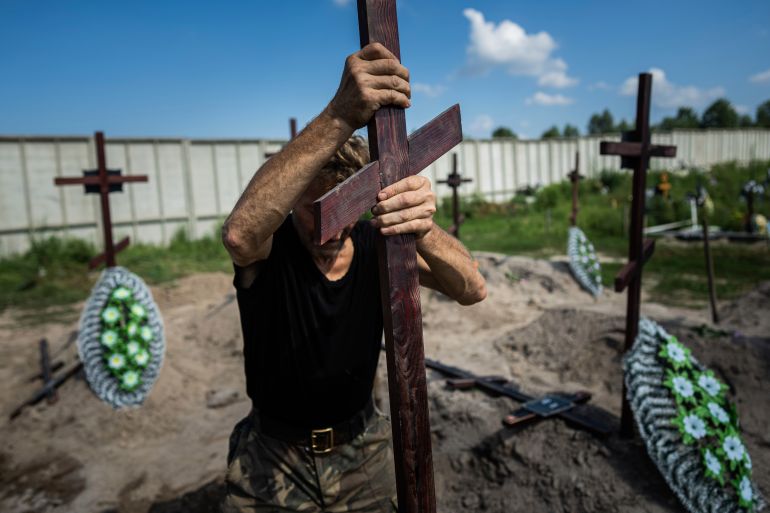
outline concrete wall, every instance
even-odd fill
[[[166,244],[177,230],[184,229],[193,237],[214,233],[219,222],[230,210],[253,174],[265,160],[265,153],[278,151],[284,141],[256,140],[106,139],[107,168],[123,170],[123,174],[147,174],[150,182],[124,185],[124,192],[110,194],[115,241],[127,235],[134,241]],[[82,176],[82,170],[96,168],[93,138],[87,137],[28,137],[0,136],[0,256],[21,252],[29,248],[30,238],[51,235],[77,236],[101,245],[101,231],[98,195],[84,195],[82,186],[57,187],[52,183],[56,176]],[[575,152],[580,151],[581,173],[592,176],[604,169],[618,169],[620,158],[599,156],[599,141],[620,139],[615,135],[547,140],[467,140],[451,151],[458,154],[459,172],[474,181],[461,187],[461,194],[481,193],[490,200],[503,201],[512,197],[517,189],[530,185],[545,185],[564,179],[574,165]],[[735,160],[770,159],[770,130],[687,130],[653,135],[653,142],[678,146],[677,159],[653,159],[650,166],[655,169],[674,169],[684,166],[706,167],[719,162]],[[439,196],[449,195],[450,189],[436,182],[451,172],[451,157],[449,153],[425,170]]]

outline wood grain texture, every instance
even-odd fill
[[[106,261],[106,253],[103,252],[90,259],[88,265],[88,269],[94,269]],[[114,247],[114,253],[116,254],[122,251],[128,247],[130,243],[130,237],[126,236],[117,243]]]
[[[316,223],[315,242],[321,244],[359,218],[361,214],[372,208],[376,203],[376,196],[382,186],[379,173],[366,166],[358,172],[332,189],[314,203],[314,214]],[[418,174],[436,159],[461,142],[462,138],[462,131],[459,105],[454,105],[422,127],[408,137],[408,176]],[[375,152],[371,152],[373,162]]]
[[[322,244],[338,233],[346,226],[358,220],[362,213],[370,209],[376,204],[377,196],[380,190],[380,167],[379,162],[375,160],[364,167],[314,202],[314,209],[315,231],[314,236],[316,244]]]
[[[423,344],[418,271],[415,239],[413,234],[385,237],[378,235],[377,239],[391,411],[398,508],[401,513],[435,513],[435,495]],[[381,185],[385,187],[409,175],[409,152],[404,109],[385,107],[376,112],[368,127],[371,160],[379,160]],[[378,41],[400,59],[400,52],[395,0],[358,0],[359,26],[361,46]]]

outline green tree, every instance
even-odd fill
[[[630,124],[624,119],[622,119],[619,124],[615,127],[615,131],[625,132],[626,131],[632,130],[632,128]]]
[[[697,113],[691,107],[680,107],[677,112],[676,116],[672,117],[665,117],[658,127],[664,130],[683,129],[689,129],[698,128],[700,124]]]
[[[766,128],[770,128],[770,100],[768,100],[763,103],[757,107],[756,116],[756,126]]]
[[[512,138],[516,139],[517,135],[508,127],[500,126],[493,131],[492,136],[494,138]]]
[[[750,115],[746,114],[739,116],[739,126],[743,128],[752,127],[754,126],[754,123]]]
[[[614,120],[608,109],[606,109],[600,114],[593,114],[590,119],[587,128],[588,133],[592,135],[612,132],[614,128]]]
[[[739,124],[739,116],[731,104],[727,99],[721,98],[712,103],[704,112],[701,121],[702,128],[736,128]]]
[[[557,138],[561,136],[560,132],[557,126],[554,125],[544,132],[541,136],[542,139]]]
[[[580,136],[578,128],[570,124],[566,124],[563,130],[563,137],[567,137],[571,138],[578,137]]]

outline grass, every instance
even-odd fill
[[[462,201],[462,208],[466,220],[461,229],[462,240],[471,249],[546,258],[565,254],[571,195],[570,183],[562,182],[539,190],[529,198],[521,194],[508,203],[494,204],[475,196]],[[49,238],[34,241],[26,254],[0,259],[0,311],[14,305],[31,315],[41,308],[54,307],[49,316],[68,311],[61,306],[86,298],[99,273],[87,271],[87,261],[98,251],[81,240]],[[741,186],[749,179],[763,180],[770,162],[756,162],[749,165],[723,164],[704,172],[692,170],[674,174],[669,178],[672,185],[669,201],[656,196],[649,203],[648,224],[653,225],[689,218],[688,192],[694,191],[697,183],[706,184],[716,207],[710,217],[711,224],[734,230],[742,229],[745,205],[740,198]],[[598,178],[582,180],[580,184],[581,209],[577,221],[606,261],[602,269],[604,284],[610,288],[627,250],[625,218],[630,207],[630,173],[605,171]],[[166,283],[192,273],[219,271],[229,273],[233,269],[217,234],[190,241],[183,232],[178,232],[167,247],[136,243],[119,255],[119,262],[152,284]],[[707,284],[701,244],[660,241],[652,259],[645,268],[646,288],[653,300],[673,305],[696,306],[707,302]],[[715,243],[713,247],[718,299],[731,299],[752,288],[757,282],[770,279],[770,248],[763,243],[754,245]],[[437,223],[445,228],[451,225],[449,199],[443,201],[436,216]],[[755,210],[770,218],[770,197],[756,201]],[[660,182],[660,173],[649,173],[648,187]]]

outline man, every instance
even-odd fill
[[[370,156],[362,139],[351,136],[383,105],[410,107],[409,71],[382,45],[373,43],[348,57],[337,93],[322,113],[256,173],[223,226],[223,241],[233,261],[244,342],[247,391],[254,404],[251,414],[237,425],[231,437],[228,461],[226,511],[350,511],[383,512],[395,510],[395,486],[389,421],[372,406],[371,396],[383,329],[375,237],[377,229],[385,236],[413,232],[417,241],[420,283],[442,292],[462,304],[472,304],[486,297],[485,283],[466,248],[433,223],[436,202],[428,180],[414,175],[380,191],[371,221],[353,223],[323,245],[314,245],[312,202],[367,163]]]

